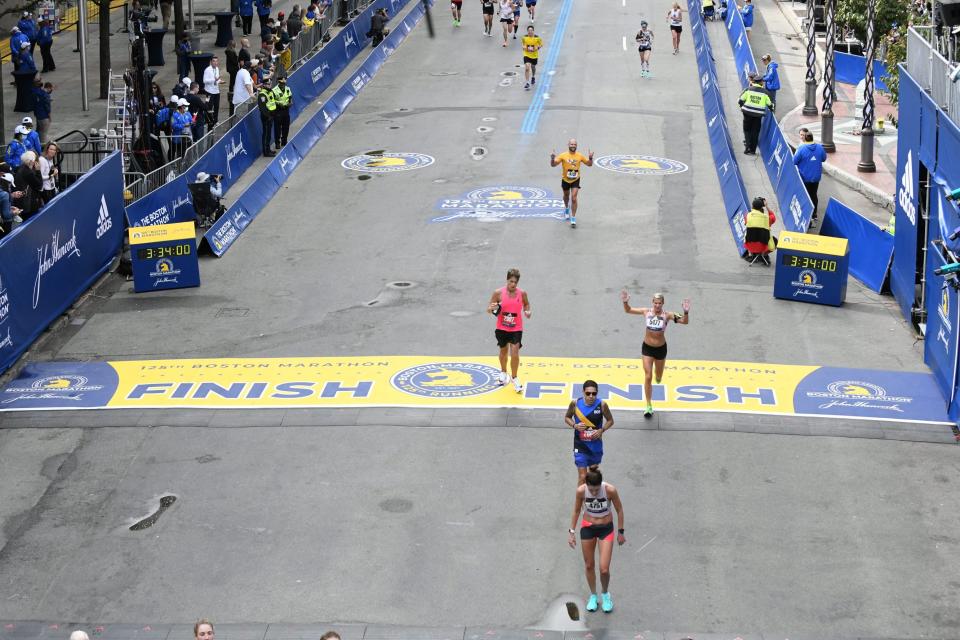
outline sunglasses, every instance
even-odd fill
[[[584,392],[584,396],[596,396],[597,394],[597,392]]]

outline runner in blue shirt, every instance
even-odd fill
[[[596,469],[602,461],[603,451],[602,435],[615,424],[607,402],[598,398],[598,384],[592,380],[587,380],[582,384],[583,397],[570,403],[564,419],[565,423],[574,430],[574,459],[578,472],[578,486],[585,483],[586,474],[589,469]]]

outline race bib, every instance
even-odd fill
[[[578,171],[575,169],[568,169],[566,173],[567,178],[571,180],[576,179],[578,176]]]
[[[517,314],[511,313],[504,313],[502,317],[502,325],[505,327],[516,327]]]

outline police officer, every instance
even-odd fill
[[[263,155],[266,157],[272,157],[277,154],[271,150],[271,144],[272,132],[277,109],[277,104],[273,90],[264,83],[259,88],[257,92],[257,97],[262,127],[262,143]]]
[[[279,149],[287,144],[290,125],[290,108],[292,105],[292,92],[286,83],[288,79],[284,76],[279,77],[277,86],[273,90],[274,97],[276,104],[276,110],[274,118],[274,134],[275,148]]]
[[[769,111],[773,111],[774,105],[767,93],[764,91],[762,79],[755,73],[750,75],[750,86],[744,90],[739,99],[738,103],[743,114],[744,150],[745,155],[755,155],[764,115]]]

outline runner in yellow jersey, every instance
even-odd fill
[[[534,33],[534,25],[529,25],[526,34],[522,39],[523,59],[525,70],[525,89],[529,90],[531,85],[535,83],[536,66],[538,61],[539,50],[543,47],[542,39]]]
[[[576,216],[578,205],[578,193],[580,189],[580,165],[592,166],[594,154],[591,150],[586,157],[577,152],[577,139],[569,139],[568,144],[568,151],[560,154],[551,153],[550,163],[552,167],[562,165],[562,181],[561,185],[565,207],[565,220],[569,220],[571,228],[576,228]]]

